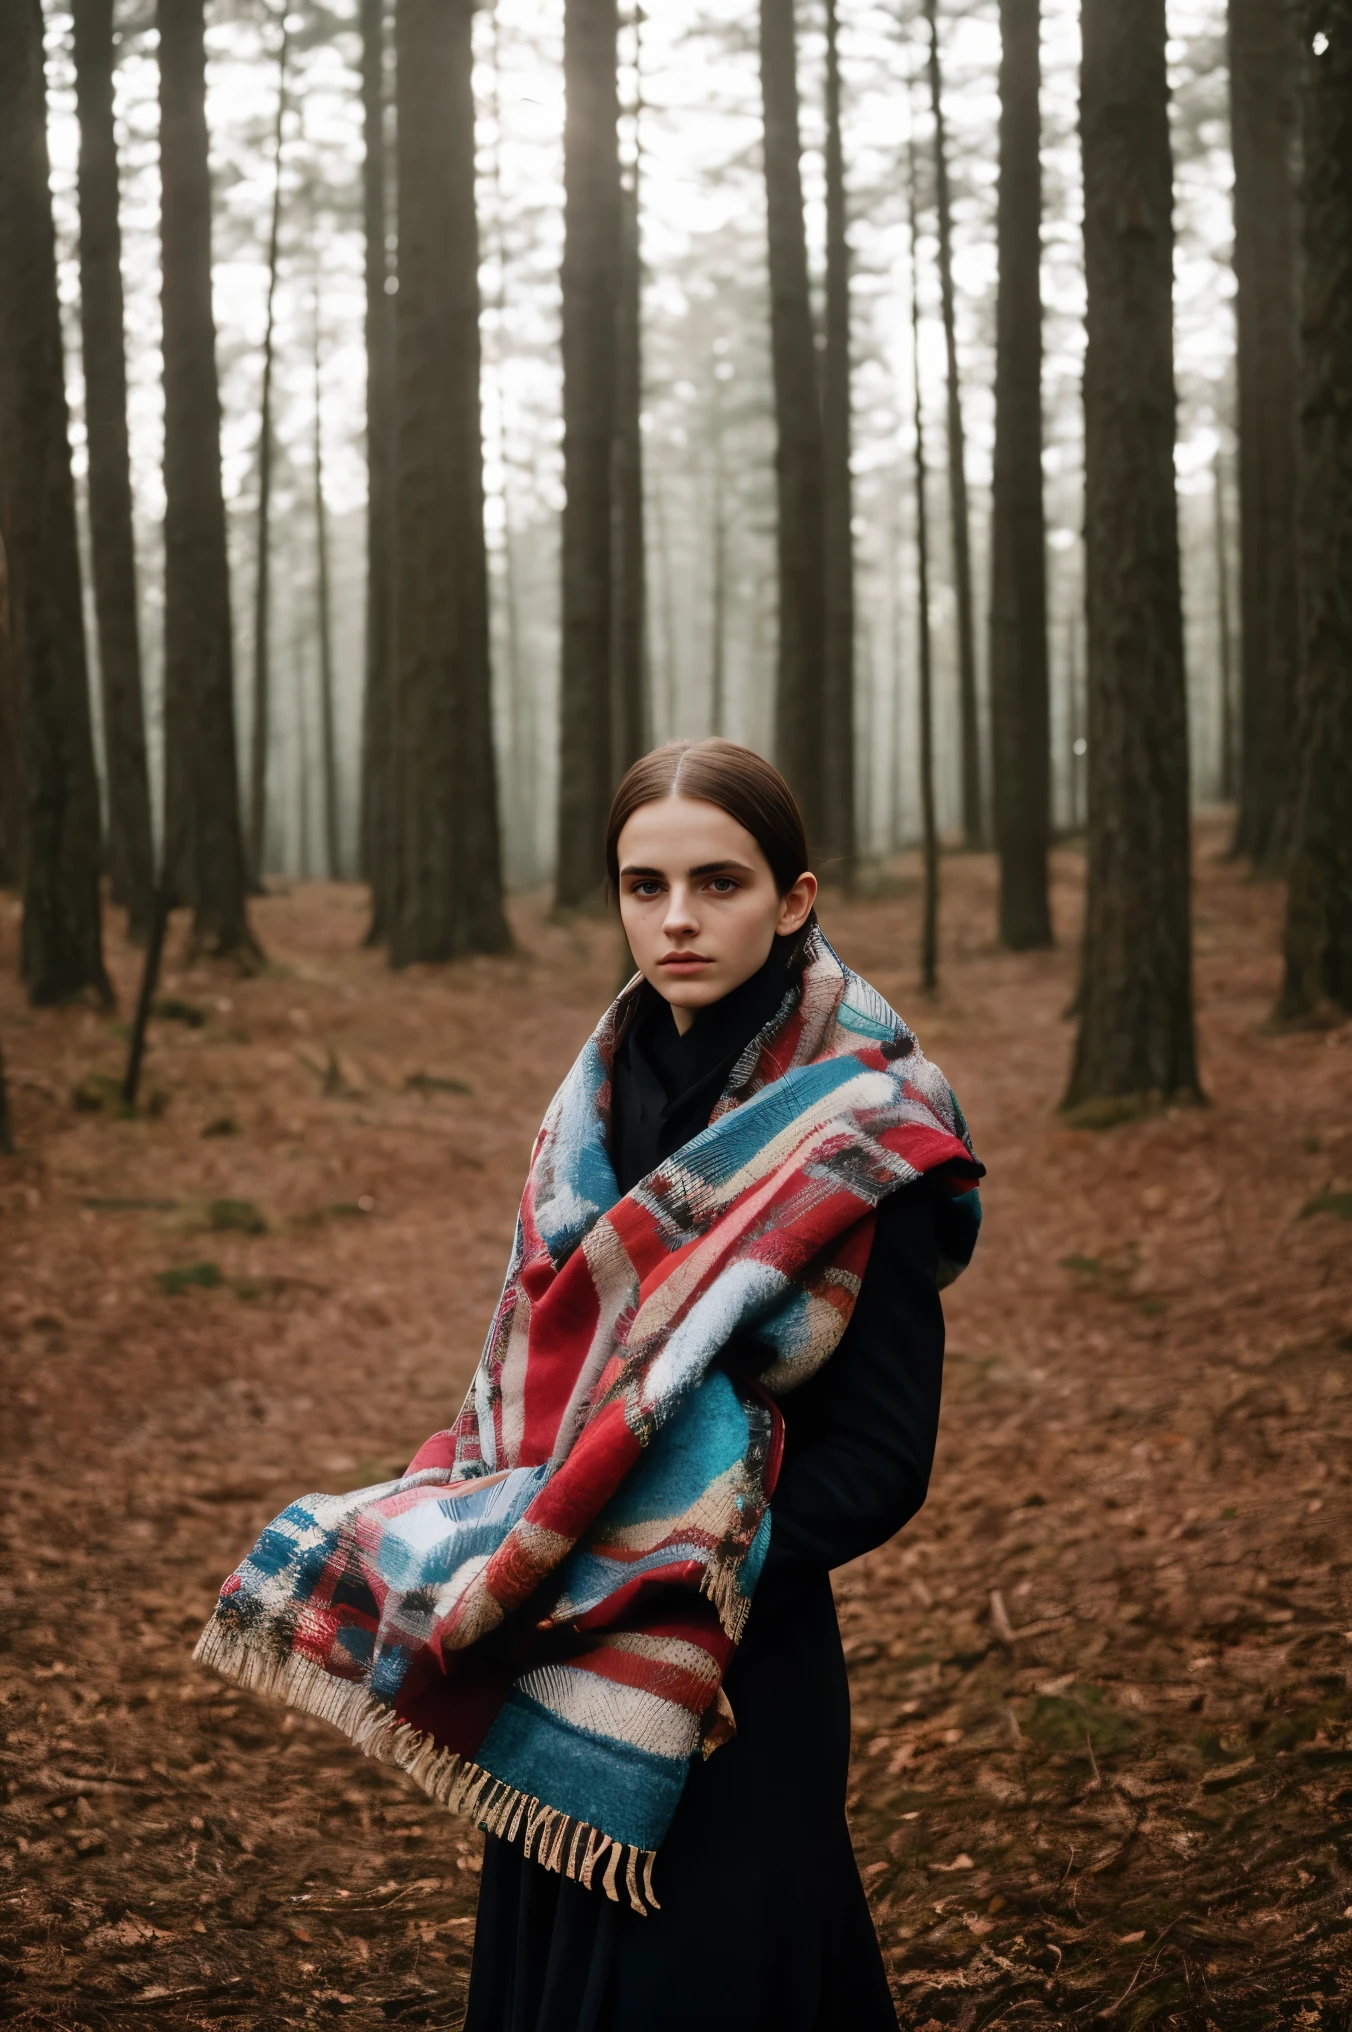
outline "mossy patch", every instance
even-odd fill
[[[200,1261],[192,1264],[172,1267],[156,1274],[155,1281],[166,1295],[178,1296],[191,1289],[218,1289],[226,1282],[219,1266],[211,1261]]]
[[[434,1093],[451,1093],[467,1095],[473,1091],[469,1084],[458,1078],[419,1072],[407,1076],[404,1082],[405,1092]]]
[[[1309,1201],[1301,1210],[1300,1218],[1304,1219],[1322,1215],[1329,1215],[1344,1220],[1352,1221],[1352,1191],[1342,1192],[1328,1191]]]
[[[260,1235],[267,1232],[267,1221],[254,1203],[244,1199],[222,1198],[211,1201],[206,1208],[207,1225],[216,1232],[234,1231],[252,1235]]]
[[[158,1119],[167,1111],[169,1096],[161,1089],[151,1089],[141,1103],[129,1105],[123,1098],[121,1079],[102,1074],[90,1073],[72,1091],[72,1106],[76,1112],[102,1115],[111,1120]]]
[[[152,1013],[157,1020],[175,1022],[189,1028],[203,1028],[209,1020],[209,1013],[205,1008],[181,998],[164,997],[156,1000],[152,1006]]]

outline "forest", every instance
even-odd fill
[[[604,819],[624,769],[658,742],[723,734],[775,759],[803,807],[831,941],[899,1007],[955,1083],[989,1174],[982,1252],[951,1301],[944,1429],[928,1507],[905,1534],[836,1576],[855,1706],[850,1824],[904,2026],[1346,2031],[1352,2020],[1352,161],[1352,0],[301,0],[0,0],[0,1416],[6,1556],[0,1578],[0,2011],[15,2026],[458,2024],[472,1935],[479,1839],[313,1723],[206,1681],[188,1654],[224,1571],[293,1490],[393,1475],[459,1402],[493,1305],[538,1115],[620,979],[624,947],[604,896]]]

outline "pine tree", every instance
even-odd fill
[[[1050,812],[1050,725],[1043,475],[1040,112],[1040,0],[1001,0],[1002,58],[998,232],[999,252],[990,652],[994,814],[1000,869],[999,927],[1001,940],[1016,951],[1052,944],[1048,883]]]
[[[212,301],[212,221],[206,101],[204,0],[158,0],[160,110],[165,522],[165,861],[171,888],[194,912],[194,939],[203,950],[253,963],[259,953],[248,923],[246,864],[239,806],[228,549],[221,475],[220,408]]]
[[[777,533],[779,632],[775,723],[777,760],[800,802],[812,850],[817,851],[826,833],[824,692],[827,620],[825,524],[825,452],[810,299],[803,204],[794,0],[760,0],[760,57],[767,203],[771,340],[776,430]]]
[[[250,762],[249,853],[254,881],[262,880],[266,855],[268,763],[272,740],[271,711],[271,508],[274,447],[273,394],[275,342],[275,308],[280,246],[284,131],[288,92],[287,70],[290,42],[288,18],[283,5],[277,67],[277,91],[273,140],[272,181],[258,438],[258,489],[253,656],[253,701]]]
[[[1296,262],[1300,234],[1296,193],[1298,22],[1291,0],[1230,0],[1229,16],[1235,231],[1242,643],[1240,793],[1236,848],[1271,873],[1284,863],[1299,659],[1297,502],[1299,486],[1299,347]]]
[[[612,492],[613,618],[611,715],[612,731],[611,778],[615,783],[650,744],[651,717],[648,698],[646,559],[642,433],[642,267],[639,165],[637,158],[620,197],[620,250]]]
[[[26,823],[22,760],[22,708],[20,696],[18,663],[12,633],[7,562],[3,539],[0,535],[0,888],[20,888],[22,883]]]
[[[330,880],[341,879],[344,872],[341,838],[341,816],[338,778],[328,523],[324,478],[320,290],[316,268],[313,335],[313,378],[312,461],[316,572],[316,629],[320,698],[321,764],[324,792],[325,872]]]
[[[1301,127],[1303,164],[1302,469],[1300,512],[1301,667],[1298,765],[1285,939],[1285,979],[1278,1013],[1292,1021],[1352,1011],[1352,0],[1303,0]]]
[[[925,993],[935,993],[938,983],[939,859],[935,783],[932,626],[931,622],[928,481],[922,373],[919,214],[915,145],[909,147],[909,213],[911,268],[911,324],[913,381],[914,481],[918,585],[917,618],[919,681],[919,767],[922,826],[923,885],[921,956],[921,982]]]
[[[1188,746],[1175,470],[1175,394],[1173,352],[1173,169],[1169,129],[1165,0],[1083,0],[1080,128],[1084,170],[1087,351],[1085,370],[1089,820],[1086,925],[1078,1036],[1067,1106],[1196,1095],[1198,1084],[1192,1002]]]
[[[399,291],[395,300],[398,428],[394,634],[397,650],[393,800],[398,812],[398,858],[389,954],[396,965],[504,950],[510,942],[502,905],[495,763],[492,740],[487,563],[485,550],[472,43],[473,0],[396,0]]]
[[[600,898],[604,827],[613,788],[612,666],[614,578],[612,499],[620,284],[621,185],[618,147],[617,0],[564,0],[565,131],[564,136],[565,240],[562,269],[563,443],[565,502],[562,525],[562,631],[558,832],[556,898],[562,908],[590,907]]]
[[[114,123],[113,0],[73,0],[76,93],[79,125],[80,302],[88,459],[89,532],[99,650],[107,804],[107,858],[114,897],[127,908],[131,932],[139,938],[148,932],[155,873],[143,703],[128,427],[118,163]]]
[[[824,854],[847,885],[853,878],[856,848],[855,775],[855,622],[852,451],[852,372],[850,268],[836,0],[826,0],[826,296],[822,386],[826,630],[823,709],[824,753]]]
[[[92,742],[48,157],[41,0],[9,0],[0,10],[0,523],[8,569],[9,648],[21,690],[25,802],[22,970],[35,1004],[64,1001],[86,991],[112,999],[102,957],[99,891],[100,811]]]
[[[395,408],[394,403],[393,304],[386,285],[391,279],[387,243],[389,216],[386,167],[385,0],[360,0],[363,124],[363,219],[365,270],[367,521],[366,631],[361,763],[361,872],[371,885],[372,911],[368,940],[375,943],[386,938],[390,916],[393,857],[390,788],[393,737],[392,546]]]
[[[929,32],[929,63],[942,313],[947,363],[947,451],[955,600],[957,612],[961,785],[964,842],[970,849],[983,845],[982,781],[977,683],[975,613],[972,576],[970,519],[961,377],[957,345],[950,174],[936,0],[924,0]]]

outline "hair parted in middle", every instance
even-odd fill
[[[618,841],[626,822],[642,806],[674,796],[704,801],[720,809],[752,835],[768,863],[781,897],[810,868],[804,821],[795,797],[779,770],[752,749],[716,736],[696,742],[673,740],[653,750],[630,766],[615,792],[607,825],[604,854],[611,893],[619,891]]]

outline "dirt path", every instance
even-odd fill
[[[950,1297],[950,1379],[931,1503],[899,1541],[837,1577],[855,1690],[854,1830],[906,2028],[1352,2027],[1352,1032],[1269,1037],[1278,898],[1217,861],[1209,835],[1199,855],[1199,982],[1209,1106],[1089,1135],[1059,1122],[1078,860],[1058,864],[1062,952],[1019,959],[992,950],[990,863],[946,863],[946,993],[927,1010],[913,994],[911,893],[827,912],[835,941],[909,1016],[960,1092],[991,1175],[978,1265]],[[224,1574],[291,1495],[390,1475],[456,1409],[496,1295],[530,1141],[549,1094],[614,983],[614,934],[558,929],[520,908],[520,958],[398,977],[360,947],[360,894],[317,886],[259,907],[274,973],[253,983],[173,963],[163,993],[183,1006],[155,1026],[148,1084],[164,1111],[134,1122],[72,1108],[71,1092],[119,1069],[123,1040],[93,1012],[29,1013],[13,980],[17,918],[0,899],[0,1028],[22,1156],[0,1163],[0,1326],[6,1547],[0,1574],[0,1694],[8,1810],[0,1821],[0,2021],[46,2027],[458,2024],[472,1927],[479,1838],[317,1724],[237,1694],[195,1670],[187,1654]],[[123,1010],[131,1005],[138,958],[111,939]]]

